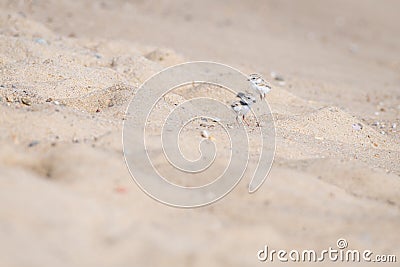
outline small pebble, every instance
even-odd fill
[[[359,131],[363,129],[363,125],[359,123],[354,123],[353,125],[352,123],[352,128],[357,131]]]
[[[11,103],[14,102],[13,98],[9,96],[6,96],[5,98],[7,102]]]
[[[107,104],[108,107],[113,107],[114,105],[114,103],[112,99],[110,99]]]
[[[46,98],[46,102],[52,102],[54,100],[52,98],[48,98],[47,100]]]
[[[56,100],[53,102],[55,105],[60,105],[60,102]]]
[[[397,128],[397,124],[395,123],[393,123],[392,126],[393,129],[396,129]]]
[[[38,145],[39,143],[40,142],[35,140],[31,142],[28,144],[28,147],[32,147]]]
[[[387,133],[384,131],[379,132],[383,135],[385,135]]]
[[[270,73],[270,74],[273,79],[277,81],[281,81],[281,82],[285,81],[282,75],[279,74],[273,71]]]
[[[118,186],[114,188],[115,192],[122,194],[127,193],[127,188],[120,186]]]
[[[202,130],[201,132],[201,136],[204,138],[208,139],[210,137],[208,132],[206,130]]]
[[[359,49],[358,45],[354,43],[350,43],[349,46],[349,51],[353,53],[357,53],[359,50]]]
[[[36,37],[35,42],[42,45],[47,45],[47,41],[45,39],[41,38],[37,38]]]
[[[28,98],[21,98],[21,102],[26,105],[29,106],[31,106],[32,103],[30,99]]]

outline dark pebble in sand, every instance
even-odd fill
[[[28,147],[33,147],[39,144],[39,141],[33,140],[35,141],[30,142],[28,145]]]
[[[29,106],[32,104],[31,100],[28,98],[21,98],[21,102],[26,105]]]
[[[277,81],[281,81],[281,82],[285,81],[284,77],[281,75],[275,72],[271,72],[270,74],[273,79]]]

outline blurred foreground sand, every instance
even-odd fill
[[[0,16],[0,260],[2,266],[253,266],[258,263],[256,252],[266,244],[275,249],[325,249],[336,244],[338,238],[346,238],[351,249],[369,249],[378,254],[395,254],[400,261],[400,176],[400,34],[399,1],[282,1],[212,2],[84,1],[2,1]],[[167,207],[147,197],[132,181],[123,160],[121,138],[123,116],[127,105],[142,82],[165,67],[190,60],[212,60],[231,65],[247,73],[259,72],[272,82],[274,90],[266,97],[273,111],[277,130],[276,158],[268,180],[256,194],[247,195],[245,178],[232,193],[216,204],[200,209],[184,210]],[[286,84],[280,85],[270,77],[271,70],[280,73]],[[165,99],[171,106],[185,99],[178,94]],[[352,127],[356,122],[364,126],[360,131]],[[332,266],[328,261],[320,266]],[[192,139],[185,144],[190,148]]]

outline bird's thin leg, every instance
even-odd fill
[[[245,119],[245,115],[243,115],[243,121],[248,125],[246,126],[250,126],[250,125]]]
[[[239,115],[237,115],[236,118],[236,120],[239,126],[240,126],[239,117]]]

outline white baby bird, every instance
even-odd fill
[[[261,75],[257,74],[250,74],[248,78],[248,81],[250,81],[252,87],[258,94],[259,92],[260,98],[261,100],[265,98],[266,94],[270,92],[271,88],[262,77]]]
[[[238,98],[240,98],[240,100],[235,102],[231,104],[232,109],[236,112],[237,116],[236,117],[237,122],[239,123],[239,117],[241,116],[243,121],[249,126],[249,124],[245,119],[245,115],[250,111],[251,107],[252,104],[257,102],[256,101],[255,99],[252,95],[241,93],[243,92],[239,92],[237,95]]]

